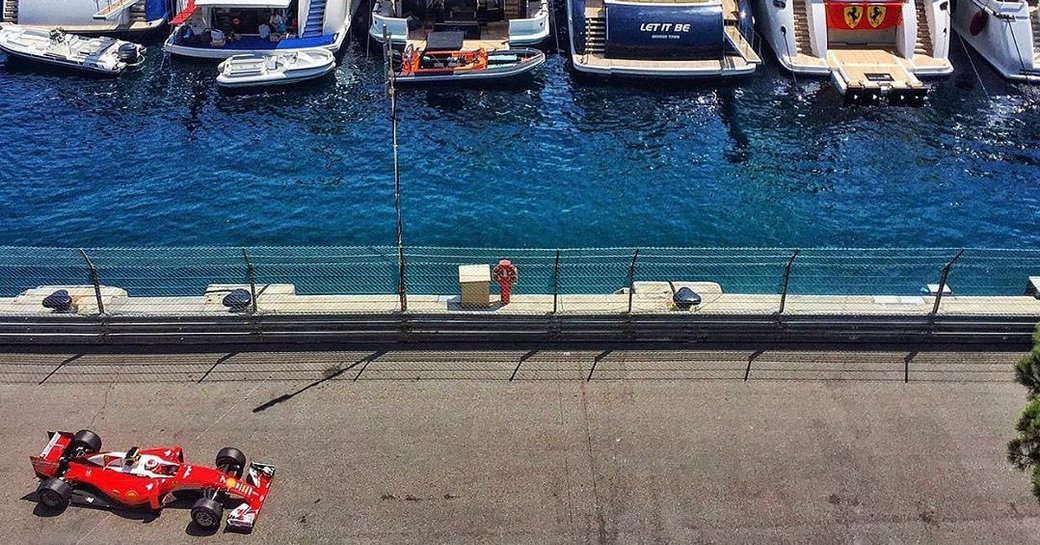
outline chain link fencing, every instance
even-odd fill
[[[675,304],[676,293],[686,287],[701,299],[689,312],[732,314],[944,314],[1040,315],[1040,301],[1029,293],[1031,278],[1040,277],[1040,250],[890,248],[886,249],[695,248],[490,249],[437,247],[405,247],[402,268],[396,246],[360,247],[52,248],[0,247],[0,315],[33,315],[60,312],[88,315],[151,315],[227,313],[328,314],[482,312],[501,314],[647,314],[687,310]],[[500,305],[497,284],[490,280],[485,305],[463,305],[459,266],[478,265],[490,272],[500,259],[510,259],[519,271],[510,305]],[[63,289],[72,301],[67,309],[44,305],[44,299]]]

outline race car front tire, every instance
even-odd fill
[[[218,451],[215,462],[216,467],[226,473],[230,473],[234,474],[236,478],[241,478],[246,462],[246,456],[239,450],[232,447],[226,447]]]
[[[204,529],[215,529],[220,526],[223,512],[223,504],[212,499],[203,497],[196,501],[191,510],[191,518],[196,525]]]
[[[68,483],[61,479],[55,478],[50,478],[43,481],[38,488],[36,494],[38,503],[49,509],[62,509],[69,505],[72,494],[72,487]]]
[[[79,430],[73,437],[68,448],[74,452],[78,449],[81,453],[89,455],[99,452],[102,446],[102,441],[99,435],[89,430]]]

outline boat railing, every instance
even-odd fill
[[[527,12],[529,16],[526,18],[512,18],[508,19],[508,33],[511,41],[527,38],[542,37],[548,36],[549,31],[548,24],[550,12],[547,0],[535,0],[528,3],[529,6],[534,5],[537,7],[533,10],[529,7]]]

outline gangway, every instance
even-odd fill
[[[93,20],[115,20],[118,16],[138,2],[140,0],[113,0],[93,15]]]
[[[753,47],[740,32],[737,26],[726,24],[724,27],[724,33],[727,40],[734,50],[740,54],[748,64],[760,64],[763,62],[760,56],[755,51]]]
[[[832,49],[827,52],[827,62],[835,85],[844,96],[847,104],[875,105],[879,103],[883,97],[887,97],[889,105],[897,106],[922,106],[929,91],[930,87],[919,80],[908,68],[907,61],[890,51],[882,49]]]

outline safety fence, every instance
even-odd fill
[[[1031,277],[1040,277],[1040,251],[995,249],[641,248],[517,249],[418,247],[369,246],[365,247],[49,248],[0,247],[0,315],[37,314],[53,310],[42,307],[41,299],[63,287],[77,300],[72,311],[80,314],[135,315],[220,312],[349,314],[366,313],[481,311],[505,314],[622,314],[674,312],[674,293],[686,285],[702,299],[691,311],[735,314],[890,313],[931,314],[953,312],[998,315],[1039,314],[1040,302],[1027,293]],[[474,309],[461,304],[459,266],[477,264],[492,268],[501,259],[510,259],[519,272],[510,305],[497,304],[498,286],[490,282],[491,305]],[[227,306],[225,296],[235,289],[249,293],[246,304]]]

